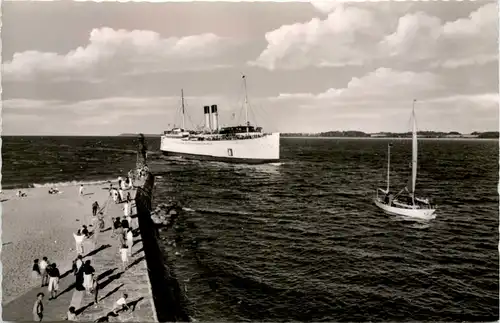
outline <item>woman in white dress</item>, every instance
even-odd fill
[[[91,261],[87,260],[85,263],[83,270],[84,276],[84,281],[83,285],[88,294],[90,294],[93,287],[93,276],[95,272],[94,268],[91,265]]]

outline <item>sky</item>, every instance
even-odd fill
[[[472,132],[477,131],[499,131],[498,90],[498,8],[496,2],[481,1],[385,2],[314,2],[310,3],[228,2],[141,3],[49,1],[38,2],[4,1],[2,29],[2,130],[4,135],[116,135],[122,133],[161,133],[172,126],[181,124],[180,95],[184,89],[187,126],[192,129],[203,124],[203,106],[217,104],[221,125],[244,124],[244,88],[241,76],[246,74],[250,121],[272,132],[320,132],[334,130],[356,130],[372,133],[381,131],[410,132],[410,118],[413,100],[417,99],[415,108],[419,130]]]

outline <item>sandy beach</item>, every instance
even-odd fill
[[[99,185],[85,185],[84,195],[79,197],[79,185],[73,186],[59,187],[60,194],[48,194],[49,187],[22,189],[28,196],[20,198],[15,195],[18,190],[5,190],[0,196],[2,203],[2,249],[1,256],[3,276],[3,283],[2,303],[5,304],[23,294],[30,289],[39,285],[40,281],[34,281],[31,277],[31,271],[34,259],[47,256],[49,261],[57,263],[62,274],[71,268],[72,261],[76,256],[73,233],[84,224],[90,224],[92,213],[91,205],[96,200],[102,208],[109,197],[108,189],[110,184],[101,184]],[[85,249],[84,253],[90,252]]]

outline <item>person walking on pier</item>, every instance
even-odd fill
[[[75,241],[76,247],[76,251],[77,255],[83,255],[84,250],[83,249],[83,241],[85,237],[81,232],[80,228],[78,231],[77,229],[76,235],[74,232],[73,234]]]
[[[41,292],[37,294],[37,299],[35,302],[33,309],[33,320],[36,322],[41,322],[43,318],[43,313],[44,309],[42,299],[43,301],[44,295],[44,293],[41,293]]]
[[[52,263],[48,269],[49,280],[48,289],[48,290],[51,296],[49,300],[55,299],[57,296],[58,289],[59,285],[60,273],[56,263]]]
[[[133,234],[131,229],[128,229],[126,235],[126,242],[128,247],[128,251],[130,258],[132,255],[133,237]]]
[[[94,295],[94,303],[97,308],[98,301],[99,287],[98,278],[94,275],[93,279],[93,283],[92,292]]]
[[[87,260],[85,263],[83,270],[84,276],[84,287],[88,294],[91,294],[91,292],[93,285],[93,276],[95,272],[95,270],[91,265],[91,261]]]
[[[32,269],[32,278],[35,280],[39,280],[41,278],[41,274],[39,266],[39,259],[35,259],[34,262]]]
[[[122,264],[124,272],[125,271],[128,265],[128,249],[127,245],[123,244],[120,249]]]
[[[47,272],[47,268],[49,264],[47,257],[43,257],[42,259],[43,260],[39,262],[39,268],[42,282],[41,283],[41,287],[43,287],[47,285],[49,280]]]

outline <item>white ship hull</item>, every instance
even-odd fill
[[[253,164],[277,162],[280,157],[280,133],[273,133],[258,137],[249,139],[213,140],[206,140],[200,141],[166,137],[162,135],[160,149],[165,155],[180,156],[196,159],[220,161],[234,163],[244,163]]]
[[[375,205],[382,209],[384,211],[389,214],[398,215],[415,218],[426,220],[434,219],[436,217],[434,213],[435,213],[435,209],[425,209],[417,208],[413,209],[391,206],[384,203],[379,199],[375,197],[374,201]]]

